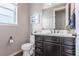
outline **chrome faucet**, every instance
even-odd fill
[[[52,30],[53,29],[50,29],[51,35],[53,33]]]
[[[54,29],[54,34],[55,32],[55,27]]]

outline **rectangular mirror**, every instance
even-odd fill
[[[56,6],[56,3],[54,7],[52,3],[52,6],[48,8],[42,10],[42,27],[43,29],[54,30],[52,29],[61,30],[66,30],[66,27],[68,23],[69,17],[69,9],[68,4],[64,3],[59,3],[58,5],[58,2]]]
[[[65,30],[66,20],[66,12],[65,8],[60,8],[62,9],[55,9],[54,13],[55,11],[55,29],[60,30]]]
[[[61,11],[56,11],[55,14],[55,23],[56,21],[55,26],[56,24],[55,29],[62,30],[63,29],[64,31],[65,27],[65,23],[66,21],[65,14],[65,10],[59,10]]]

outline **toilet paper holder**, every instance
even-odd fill
[[[9,43],[12,44],[14,43],[13,37],[11,35],[9,38]]]

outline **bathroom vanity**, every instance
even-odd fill
[[[75,37],[71,36],[73,37],[67,37],[57,36],[53,36],[45,35],[35,34],[35,56],[75,56]]]
[[[67,28],[69,23],[70,17],[72,12],[70,11],[73,10],[69,7],[71,7],[71,4],[65,3],[62,4],[63,3],[58,4],[52,4],[51,7],[45,8],[41,10],[41,12],[40,19],[36,19],[41,21],[38,23],[33,23],[32,30],[33,28],[32,33],[33,31],[32,35],[33,33],[35,37],[35,55],[38,56],[73,56],[77,55],[74,53],[76,53],[75,49],[76,51],[76,44],[75,46],[76,40],[74,35],[73,37],[73,33],[75,33],[75,31],[71,31],[69,34],[68,30],[70,29]]]

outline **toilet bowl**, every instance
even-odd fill
[[[31,49],[32,48],[32,44],[30,43],[25,43],[27,44],[23,44],[21,48],[23,51],[23,56],[29,56],[30,54],[30,52],[29,52]]]
[[[23,51],[23,56],[29,56],[33,55],[34,51],[34,36],[32,35],[30,35],[30,43],[26,43],[21,46],[21,48]]]

